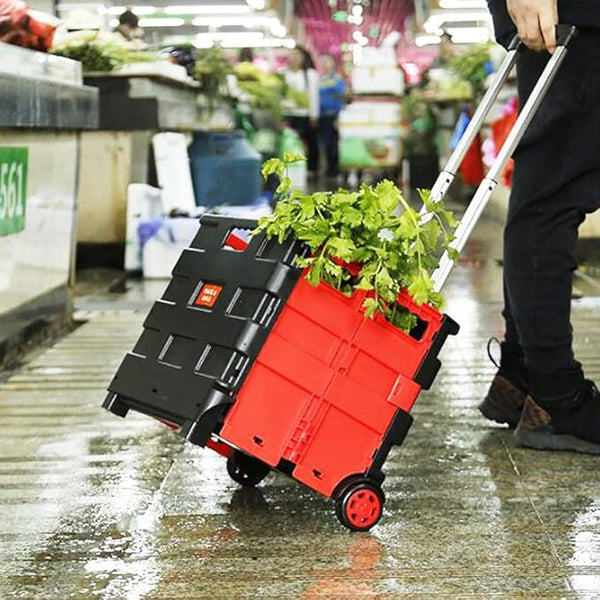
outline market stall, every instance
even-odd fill
[[[80,162],[81,132],[98,126],[98,91],[83,84],[80,63],[0,43],[0,89],[2,93],[0,119],[0,361],[9,357],[13,349],[32,333],[60,320],[70,314],[77,210],[77,175]]]
[[[189,133],[199,128],[197,85],[186,77],[183,68],[167,63],[149,63],[144,69],[136,72],[106,73],[90,73],[85,75],[85,83],[98,89],[100,112],[98,131],[84,133],[82,140],[82,161],[79,179],[81,194],[80,218],[77,237],[78,247],[78,265],[109,265],[122,268],[126,231],[127,190],[130,183],[156,184],[151,142],[156,133],[170,131]]]

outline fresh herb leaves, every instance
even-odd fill
[[[265,161],[262,171],[264,177],[274,174],[280,178],[280,184],[276,192],[278,202],[273,214],[260,220],[257,231],[280,241],[293,236],[305,243],[311,251],[310,257],[297,259],[298,266],[308,268],[306,278],[313,286],[322,281],[350,296],[356,290],[370,291],[364,303],[365,317],[371,317],[377,312],[382,313],[394,325],[407,332],[416,324],[416,317],[397,304],[396,300],[402,289],[406,289],[417,304],[428,303],[437,308],[443,308],[443,297],[433,290],[433,283],[429,274],[438,266],[440,256],[454,238],[451,231],[457,223],[441,202],[433,202],[429,190],[420,190],[420,195],[429,213],[427,217],[418,213],[409,205],[393,182],[385,180],[373,187],[364,185],[357,191],[338,190],[334,192],[321,192],[307,194],[291,189],[291,182],[287,174],[287,166],[305,158],[287,153],[283,158]],[[354,276],[346,265],[357,265]]]

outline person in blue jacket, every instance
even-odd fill
[[[320,83],[320,108],[319,131],[320,140],[325,152],[327,164],[327,177],[334,177],[338,176],[339,162],[338,146],[339,142],[338,123],[338,116],[344,105],[346,86],[344,79],[337,73],[335,60],[331,54],[325,54],[320,57],[321,74]]]

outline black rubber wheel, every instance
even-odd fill
[[[385,501],[385,496],[378,484],[365,480],[360,482],[354,483],[344,488],[340,493],[336,500],[336,515],[341,523],[347,528],[353,531],[367,531],[373,527],[379,520],[382,514]]]
[[[227,460],[227,472],[233,480],[243,486],[250,487],[256,486],[259,483],[268,475],[271,469],[267,464],[238,450],[233,450],[230,454]]]

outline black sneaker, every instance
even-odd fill
[[[516,441],[522,446],[542,450],[567,450],[591,454],[600,454],[600,394],[592,381],[586,380],[578,393],[571,399],[554,403],[545,403],[543,407],[530,396],[526,398],[522,416],[514,433]]]
[[[519,422],[527,394],[526,392],[512,382],[506,377],[499,373],[494,378],[485,398],[478,407],[483,416],[492,421],[502,424],[508,424],[510,428],[515,428]]]
[[[527,385],[525,381],[524,367],[514,359],[512,364],[507,365],[506,357],[498,363],[492,355],[491,346],[494,341],[502,346],[496,338],[491,338],[488,342],[487,350],[489,358],[498,370],[484,399],[478,407],[484,417],[499,424],[508,424],[510,428],[515,428],[519,422],[528,391]]]

